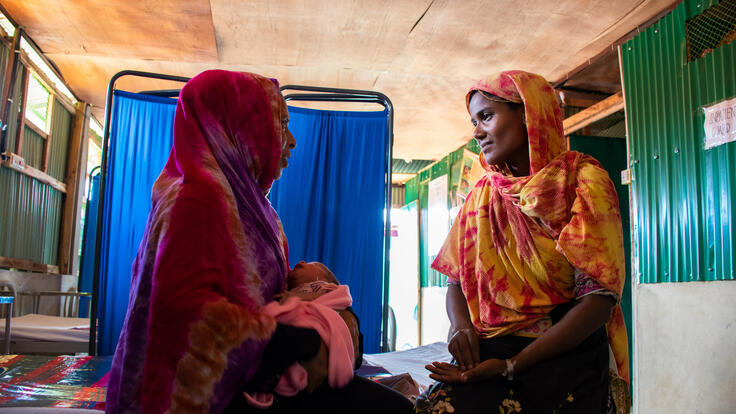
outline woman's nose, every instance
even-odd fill
[[[297,143],[292,133],[289,130],[287,138],[287,142],[288,148],[292,149],[295,148]]]
[[[473,131],[473,138],[478,139],[482,138],[485,135],[484,132],[481,127],[480,123],[479,123],[475,125]]]

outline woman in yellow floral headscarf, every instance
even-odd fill
[[[541,76],[521,71],[507,71],[475,84],[465,98],[474,128],[474,136],[482,150],[480,161],[487,172],[469,195],[432,267],[448,276],[447,310],[454,330],[448,346],[456,364],[434,363],[427,367],[438,382],[416,401],[417,413],[457,413],[496,412],[496,404],[500,413],[520,412],[539,413],[564,412],[599,413],[628,411],[628,361],[626,332],[619,303],[625,280],[623,241],[617,195],[608,174],[593,157],[565,149],[561,112],[553,89]]]

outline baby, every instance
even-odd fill
[[[283,295],[287,298],[291,296],[297,296],[310,300],[335,289],[339,284],[339,282],[333,273],[323,264],[319,262],[309,262],[299,261],[291,271],[287,273],[287,292]],[[303,294],[314,293],[314,295],[305,295]]]
[[[333,273],[323,264],[319,262],[309,262],[299,261],[287,275],[287,291],[280,295],[280,300],[283,304],[289,297],[297,297],[305,301],[311,301],[325,294],[334,290],[338,287],[339,282]],[[345,322],[351,335],[354,347],[356,362],[356,368],[359,367],[362,361],[362,349],[360,329],[358,319],[350,307],[346,309],[336,309],[336,311],[342,318]]]
[[[326,266],[318,262],[308,263],[301,261],[287,275],[287,291],[276,296],[279,302],[271,302],[263,308],[264,313],[271,315],[280,323],[295,327],[316,329],[322,340],[318,354],[312,359],[293,364],[273,380],[278,381],[272,391],[267,387],[259,391],[258,381],[242,393],[249,405],[263,409],[271,406],[275,394],[290,397],[302,390],[310,393],[327,381],[332,388],[341,388],[348,384],[354,375],[353,370],[360,366],[362,359],[362,342],[358,320],[349,305],[352,301],[347,286],[340,286],[336,277]],[[268,381],[270,373],[266,369],[263,383],[274,385]],[[334,291],[332,295],[321,297]]]

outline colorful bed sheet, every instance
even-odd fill
[[[10,355],[0,355],[0,407],[50,407],[104,409],[107,384],[112,357],[68,356]]]

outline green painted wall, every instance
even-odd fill
[[[687,62],[686,22],[719,2],[712,0],[685,0],[672,12],[621,47],[630,151],[629,163],[632,174],[632,208],[634,212],[635,261],[634,266],[638,282],[645,283],[725,280],[736,278],[734,233],[736,220],[736,143],[729,143],[708,150],[704,149],[704,107],[736,96],[736,41],[722,46],[693,61]]]

